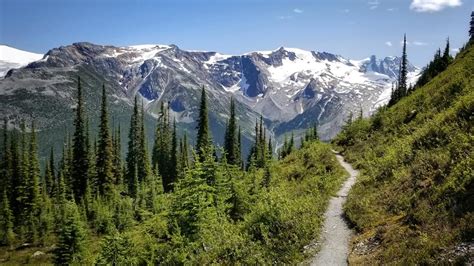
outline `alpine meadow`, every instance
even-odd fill
[[[0,0],[0,247],[0,265],[473,265],[474,261],[474,13],[474,0],[344,1],[203,1],[156,1]],[[280,47],[262,51],[261,47]]]

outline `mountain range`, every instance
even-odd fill
[[[151,124],[158,115],[161,102],[168,103],[181,132],[194,130],[198,107],[200,87],[205,86],[209,98],[211,129],[217,142],[221,142],[228,115],[228,108],[231,97],[236,98],[238,119],[243,131],[243,145],[248,146],[252,140],[254,122],[261,114],[270,135],[278,141],[292,130],[297,136],[314,123],[318,123],[320,138],[328,140],[337,134],[351,112],[368,116],[389,100],[391,89],[398,77],[400,57],[386,57],[378,60],[374,55],[362,60],[351,60],[335,54],[282,47],[272,51],[260,51],[237,55],[227,55],[215,52],[181,50],[177,45],[143,45],[119,47],[82,42],[51,49],[44,55],[33,54],[5,46],[0,46],[0,74],[5,73],[0,80],[0,115],[8,117],[12,125],[18,125],[20,120],[35,118],[44,138],[54,143],[63,138],[70,128],[75,99],[76,82],[79,75],[83,81],[91,128],[96,125],[101,87],[105,83],[111,104],[111,111],[114,122],[126,129],[133,99],[137,97],[142,101]],[[408,63],[409,81],[415,83],[420,69]],[[153,128],[149,127],[149,134],[153,134]]]

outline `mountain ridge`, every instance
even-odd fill
[[[340,129],[350,112],[358,112],[362,107],[365,117],[389,100],[391,84],[396,80],[390,73],[397,73],[397,57],[387,57],[379,61],[373,55],[370,60],[350,60],[338,55],[325,52],[306,51],[301,49],[281,47],[272,51],[259,51],[238,55],[226,55],[215,52],[181,50],[177,45],[157,45],[153,44],[118,47],[110,45],[96,45],[86,41],[50,49],[41,60],[32,62],[23,68],[10,70],[0,82],[0,97],[5,99],[4,115],[10,117],[16,125],[26,110],[35,109],[34,115],[42,121],[38,126],[56,124],[46,112],[23,100],[26,92],[33,99],[37,98],[63,106],[59,112],[69,109],[75,94],[74,82],[78,75],[87,75],[91,77],[88,85],[97,89],[105,83],[113,103],[120,111],[129,108],[135,95],[143,101],[150,118],[157,117],[161,102],[169,103],[172,115],[176,118],[180,131],[192,130],[196,121],[198,89],[203,86],[207,88],[211,109],[211,124],[216,138],[221,140],[226,121],[230,97],[236,98],[238,117],[243,129],[244,138],[249,142],[252,138],[253,121],[262,115],[270,135],[278,142],[288,131],[295,131],[296,136],[311,124],[318,123],[320,127],[320,134],[323,139],[331,139]],[[96,104],[98,90],[94,89],[91,93],[92,109]],[[382,66],[392,72],[386,74],[368,63]],[[410,73],[415,77],[420,69],[410,65]]]

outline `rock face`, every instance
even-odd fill
[[[87,43],[76,43],[52,49],[41,60],[33,62],[23,68],[11,70],[0,83],[0,116],[7,116],[16,124],[20,118],[36,117],[42,130],[61,127],[65,132],[65,122],[71,119],[70,111],[74,104],[77,75],[84,80],[85,95],[89,110],[98,110],[101,84],[106,84],[112,106],[112,114],[117,122],[127,124],[128,111],[135,97],[139,97],[145,104],[150,121],[157,116],[161,101],[169,104],[181,130],[191,130],[195,127],[200,89],[204,85],[208,91],[212,130],[217,142],[221,142],[231,96],[236,98],[238,115],[244,132],[244,142],[250,142],[254,120],[261,114],[265,119],[266,126],[275,139],[290,131],[300,132],[316,121],[320,126],[320,134],[323,139],[329,139],[337,133],[349,113],[363,111],[364,115],[369,115],[379,106],[388,101],[392,84],[397,79],[400,57],[389,57],[379,60],[374,56],[361,61],[349,60],[337,55],[282,47],[274,51],[254,52],[242,55],[225,55],[214,52],[204,52],[184,51],[174,45],[144,45],[125,47],[104,46]],[[415,78],[419,70],[410,64],[408,76]],[[93,114],[92,123],[96,120]]]

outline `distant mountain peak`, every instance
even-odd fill
[[[30,52],[14,48],[10,46],[6,45],[0,45],[0,78],[4,76],[10,69],[22,67],[27,65],[32,62],[42,59],[44,55]]]

